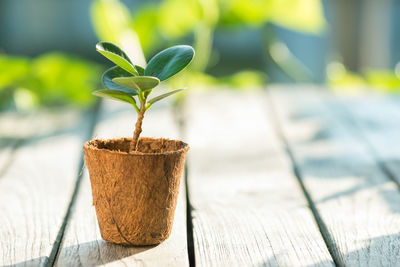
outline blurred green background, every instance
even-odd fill
[[[400,2],[393,0],[222,0],[166,0],[162,1],[116,0],[62,0],[58,1],[44,0],[1,0],[0,5],[0,110],[29,110],[43,106],[49,107],[66,105],[84,108],[96,101],[90,92],[101,87],[100,81],[101,73],[112,64],[96,53],[95,45],[98,40],[110,41],[119,45],[128,52],[135,64],[145,65],[145,58],[149,58],[158,51],[175,44],[190,44],[196,49],[196,58],[187,72],[168,82],[171,87],[186,85],[195,90],[226,88],[234,90],[246,90],[259,89],[270,83],[308,83],[327,84],[330,88],[352,92],[372,89],[390,93],[398,93],[400,86],[400,51],[396,46],[399,40],[400,17],[396,15],[396,10],[400,10]]]

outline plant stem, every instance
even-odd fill
[[[135,101],[133,104],[132,104],[138,114],[140,111]]]
[[[146,105],[145,100],[141,102],[140,111],[139,111],[137,120],[135,126],[135,130],[133,136],[133,138],[130,144],[129,152],[137,151],[139,138],[140,134],[142,131],[142,123],[146,109]]]

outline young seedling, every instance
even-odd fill
[[[130,144],[129,152],[136,151],[138,147],[139,136],[142,131],[142,123],[145,113],[154,103],[183,90],[179,89],[162,94],[148,100],[149,96],[157,85],[161,82],[171,77],[179,72],[187,66],[192,60],[194,56],[194,51],[191,46],[183,45],[173,46],[158,53],[150,60],[145,68],[134,64],[132,62],[124,51],[114,44],[109,42],[99,42],[96,46],[96,50],[111,61],[117,65],[105,71],[102,77],[103,84],[108,89],[94,91],[93,94],[97,96],[125,102],[131,104],[135,109],[138,114],[132,141]]]

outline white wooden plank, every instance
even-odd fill
[[[262,92],[241,93],[228,91],[191,95],[187,104],[187,139],[191,147],[189,165],[189,196],[192,207],[196,266],[332,266],[332,260],[309,210],[296,179],[291,170],[290,164],[268,115],[269,109],[265,96]]]
[[[11,163],[14,157],[14,153],[16,148],[21,145],[24,141],[35,137],[40,138],[53,134],[58,129],[62,130],[63,126],[60,122],[71,121],[71,116],[74,116],[73,113],[60,111],[56,112],[57,115],[51,114],[55,111],[49,112],[44,110],[40,110],[29,113],[3,112],[0,117],[0,176],[4,173]]]
[[[65,215],[70,200],[78,170],[81,152],[80,147],[87,135],[88,127],[87,118],[78,112],[61,110],[45,113],[34,113],[40,117],[25,118],[21,122],[11,121],[1,130],[3,136],[12,136],[18,138],[33,137],[26,141],[22,147],[15,151],[14,159],[0,178],[0,265],[42,266],[48,263],[50,254]]]
[[[374,160],[364,139],[354,133],[354,129],[349,128],[349,124],[336,114],[339,110],[331,110],[321,96],[327,93],[321,88],[308,89],[309,87],[298,88],[294,90],[282,87],[275,87],[271,89],[274,103],[285,135],[288,141],[306,188],[314,202],[319,214],[324,222],[331,237],[337,248],[335,259],[338,263],[348,266],[398,266],[400,262],[400,236],[399,232],[400,218],[400,195],[395,184],[386,177]]]
[[[179,196],[172,233],[170,237],[158,246],[136,247],[129,247],[117,245],[103,241],[100,234],[94,208],[92,204],[91,189],[88,175],[86,170],[71,220],[68,223],[57,262],[56,266],[95,266],[99,265],[112,266],[188,266],[186,231],[186,209],[183,177],[181,181],[182,187]],[[132,137],[136,114],[134,109],[125,104],[105,101],[105,107],[102,111],[100,121],[95,130],[95,137],[102,138]],[[156,105],[146,113],[143,125],[143,132],[140,136],[161,137],[175,139],[179,136],[170,110],[164,102],[164,106]]]

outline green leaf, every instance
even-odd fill
[[[190,63],[194,56],[194,50],[191,46],[183,45],[177,45],[164,50],[155,55],[149,62],[145,70],[145,76],[153,76],[158,77],[162,81],[174,75],[180,71],[184,68]]]
[[[178,90],[174,90],[170,92],[160,95],[149,100],[148,103],[151,105],[156,102],[161,100],[169,96],[184,90],[186,89],[176,89]]]
[[[135,100],[131,94],[121,91],[115,90],[111,90],[105,89],[107,90],[99,90],[95,91],[92,93],[93,95],[101,97],[119,101],[124,102],[131,104],[135,106],[136,105],[136,101]]]
[[[158,78],[150,76],[138,76],[134,77],[118,77],[111,80],[115,83],[120,85],[134,90],[145,91],[150,90],[157,86],[160,82]]]
[[[137,71],[139,75],[140,76],[144,76],[144,70],[145,72],[144,68],[138,65],[136,65],[134,66]]]
[[[102,77],[102,80],[105,87],[111,90],[116,90],[125,92],[129,94],[136,95],[139,93],[135,90],[130,89],[113,82],[113,79],[118,77],[134,77],[133,75],[128,72],[117,66],[115,66],[105,71]]]
[[[134,66],[132,64],[129,58],[124,51],[114,44],[109,42],[99,42],[96,46],[96,50],[111,61],[125,70],[136,76],[138,73]]]

